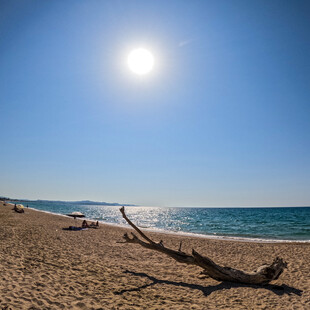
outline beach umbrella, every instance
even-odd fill
[[[66,214],[67,216],[74,217],[75,220],[78,216],[78,218],[82,218],[86,216],[80,212],[73,212],[70,214]]]

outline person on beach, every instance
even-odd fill
[[[17,205],[15,204],[12,210],[13,210],[18,213],[24,213],[25,212],[24,209],[23,205]]]
[[[89,228],[89,226],[86,220],[84,220],[82,224],[82,228]]]
[[[94,228],[98,228],[99,227],[99,223],[97,220],[95,224],[95,222],[90,223],[89,227]]]

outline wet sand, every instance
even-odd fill
[[[219,282],[209,278],[202,278],[198,267],[183,265],[164,255],[133,244],[122,243],[122,236],[128,229],[101,224],[99,229],[90,229],[83,231],[69,231],[61,229],[74,225],[81,225],[82,221],[29,209],[25,209],[25,213],[15,213],[11,206],[0,204],[0,309],[221,309],[310,309],[310,244],[292,243],[261,243],[218,240],[145,232],[156,241],[163,240],[167,247],[178,249],[180,240],[183,241],[182,251],[190,253],[193,248],[201,254],[209,257],[219,264],[250,271],[265,263],[271,263],[274,257],[280,256],[288,263],[288,267],[279,279],[264,287]]]

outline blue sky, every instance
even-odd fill
[[[88,199],[100,201],[134,203],[144,205],[180,206],[297,206],[310,205],[310,1],[240,1],[57,1],[30,1],[1,0],[0,5],[0,112],[1,118],[0,195],[18,198],[68,200]],[[154,70],[145,77],[137,77],[129,70],[125,59],[131,50],[141,46],[150,50],[155,58]]]

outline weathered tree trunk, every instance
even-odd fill
[[[140,239],[133,233],[131,238],[126,232],[123,237],[127,243],[136,243],[146,248],[163,253],[182,263],[199,266],[204,269],[203,273],[216,280],[250,284],[266,284],[273,280],[276,280],[281,274],[287,266],[287,263],[280,258],[276,257],[272,263],[273,264],[260,266],[255,272],[248,272],[218,265],[209,258],[201,255],[193,249],[192,252],[192,256],[181,251],[181,243],[178,251],[167,248],[164,246],[162,241],[156,243],[149,238],[135,225],[126,217],[124,206],[120,210],[123,217],[127,222],[146,242]]]

